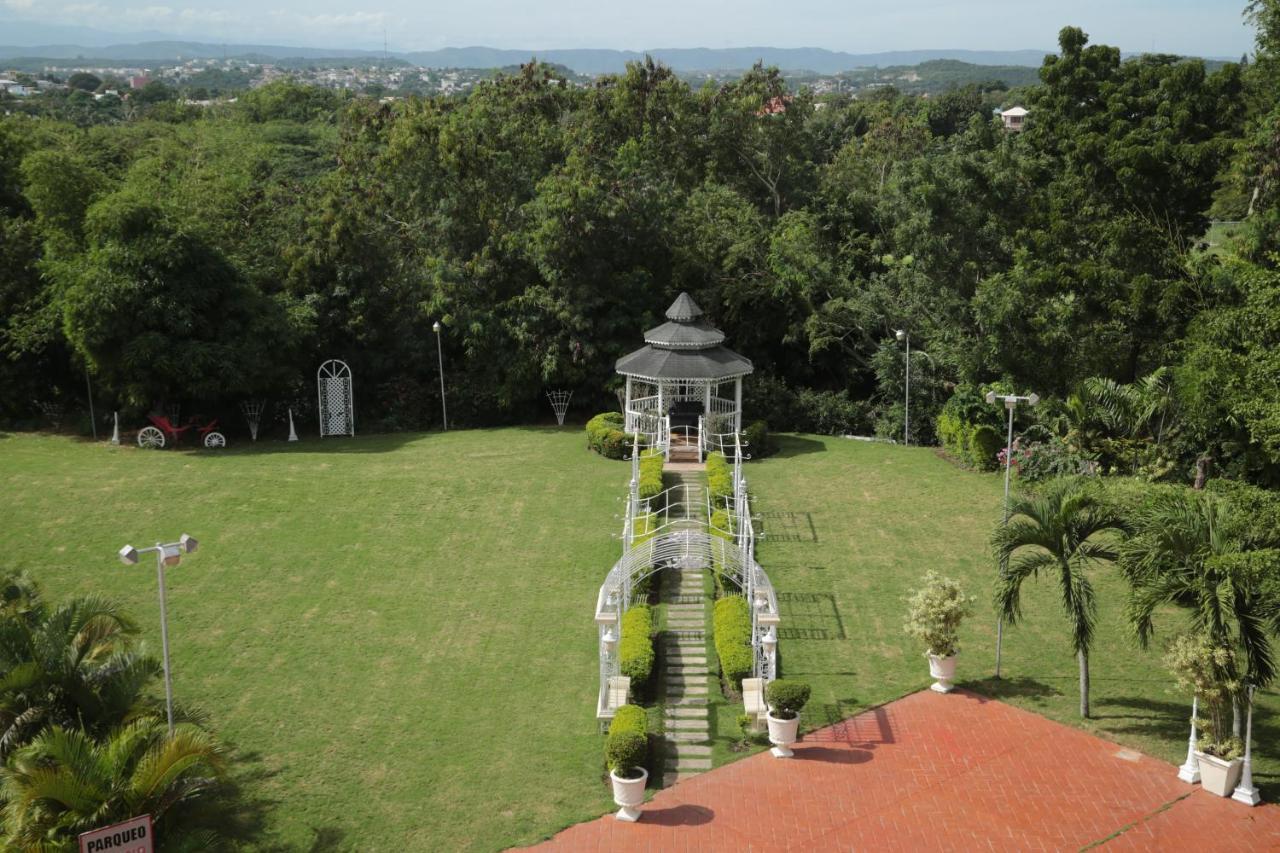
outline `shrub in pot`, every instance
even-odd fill
[[[1164,662],[1180,688],[1193,693],[1197,699],[1200,716],[1194,721],[1198,732],[1195,755],[1198,763],[1202,788],[1219,796],[1230,797],[1239,779],[1242,761],[1243,742],[1232,734],[1232,701],[1241,694],[1242,686],[1233,650],[1228,644],[1216,642],[1206,635],[1182,635],[1171,643]]]
[[[615,803],[620,807],[616,818],[634,823],[640,816],[639,806],[643,805],[648,774],[644,766],[647,758],[648,744],[646,735],[636,731],[627,729],[611,733],[606,740],[605,755],[610,774]]]
[[[765,696],[769,709],[766,719],[768,727],[770,742],[775,745],[771,752],[775,757],[784,758],[794,755],[790,747],[798,739],[799,713],[810,697],[811,688],[806,682],[779,679],[770,682],[766,688]]]
[[[952,691],[958,651],[958,633],[961,622],[971,611],[971,598],[965,594],[954,580],[930,571],[923,578],[920,586],[908,599],[908,611],[904,629],[908,635],[925,644],[931,675],[936,680],[930,689],[943,694]]]

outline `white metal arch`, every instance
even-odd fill
[[[341,360],[331,359],[321,364],[317,372],[317,377],[320,433],[322,437],[334,435],[347,435],[354,436],[354,407],[351,370],[347,364]]]

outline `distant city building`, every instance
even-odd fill
[[[131,89],[141,89],[151,82],[150,77],[145,75],[130,76],[129,83]]]
[[[1021,106],[1015,106],[999,113],[1006,131],[1020,132],[1024,129],[1025,119],[1029,111]]]

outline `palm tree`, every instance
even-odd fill
[[[1095,489],[1086,481],[1076,478],[1060,478],[1050,482],[1037,493],[1017,496],[1011,505],[1008,524],[997,529],[993,537],[996,556],[1005,569],[997,580],[996,605],[1011,626],[1021,617],[1021,593],[1023,582],[1043,571],[1052,575],[1059,583],[1064,610],[1071,624],[1072,646],[1078,658],[1080,678],[1080,712],[1082,717],[1089,717],[1089,678],[1088,657],[1093,636],[1096,607],[1094,591],[1086,571],[1094,564],[1114,561],[1117,556],[1113,547],[1097,536],[1109,530],[1123,531],[1124,524],[1115,513],[1100,502]]]
[[[1103,421],[1110,428],[1137,438],[1147,429],[1158,445],[1162,444],[1168,419],[1174,412],[1176,402],[1172,372],[1166,367],[1161,367],[1146,376],[1130,384],[1122,384],[1110,379],[1098,377],[1087,379],[1081,384],[1080,395],[1082,399],[1097,406],[1101,411]],[[1152,424],[1158,418],[1158,424]]]
[[[1252,541],[1246,531],[1247,519],[1231,503],[1209,492],[1181,490],[1158,495],[1136,515],[1133,534],[1120,546],[1120,566],[1131,587],[1125,613],[1141,644],[1147,645],[1154,633],[1154,617],[1160,605],[1173,604],[1188,611],[1192,629],[1219,645],[1231,644],[1242,651],[1246,669],[1243,678],[1261,688],[1275,677],[1276,665],[1269,635],[1280,630],[1280,589],[1274,580],[1280,576],[1280,552],[1273,547],[1280,542]]]
[[[0,613],[0,757],[6,755],[48,725],[82,728],[95,736],[134,718],[161,713],[159,700],[146,691],[162,671],[157,661],[134,646],[138,626],[114,604],[96,596],[77,597],[52,608],[43,603],[34,589],[25,589],[12,578],[0,579],[0,592],[4,597],[4,609]]]
[[[7,767],[0,772],[0,797],[5,804],[2,812],[6,848],[36,851],[75,850],[77,833],[148,813],[160,824],[168,810],[187,804],[209,792],[225,774],[223,750],[208,733],[190,724],[179,725],[171,737],[163,720],[142,719],[112,731],[99,742],[82,731],[54,725],[13,753]]]

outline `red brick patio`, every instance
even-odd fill
[[[1011,706],[960,690],[946,697],[926,690],[804,737],[792,760],[778,760],[765,753],[696,777],[655,795],[637,825],[618,821],[611,815],[564,830],[542,847],[567,851],[860,850],[1075,850],[1098,843],[1109,849],[1249,851],[1280,850],[1280,807],[1265,804],[1254,808],[1215,797],[1179,781],[1173,766]]]

